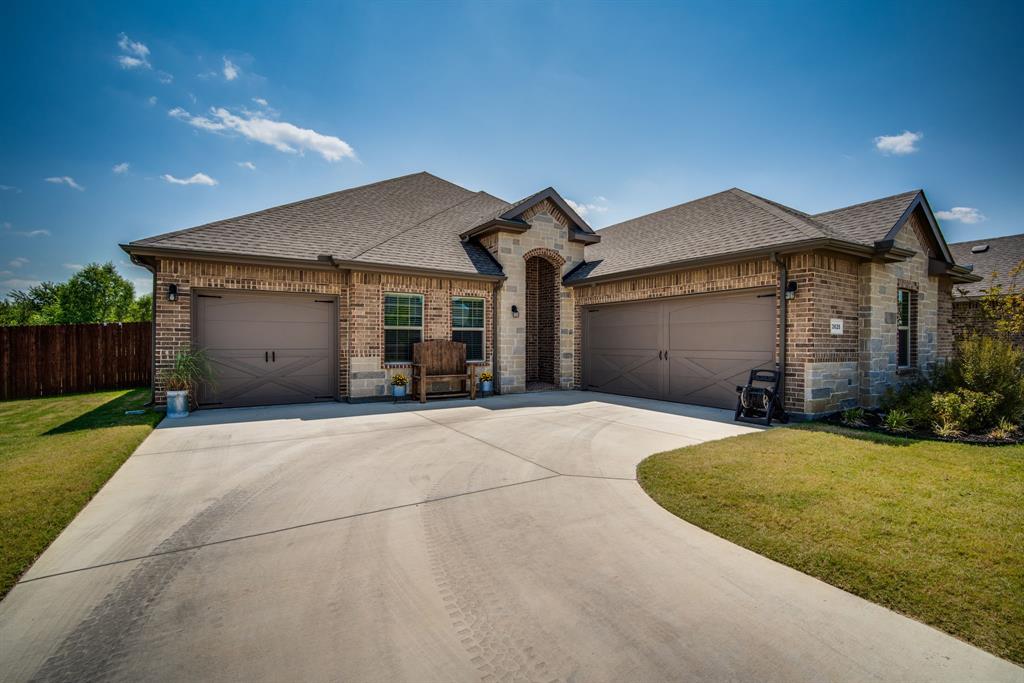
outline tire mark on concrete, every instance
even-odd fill
[[[511,586],[505,585],[494,573],[462,525],[463,511],[456,511],[452,505],[434,504],[421,507],[426,545],[432,575],[456,635],[479,673],[481,681],[525,681],[543,683],[567,679],[578,664],[555,646],[552,638],[526,617],[529,612],[518,603]],[[443,478],[435,484],[432,494],[441,486]]]
[[[126,678],[124,664],[146,618],[148,609],[156,603],[173,580],[194,558],[200,548],[174,552],[178,548],[200,546],[208,541],[216,530],[255,498],[276,484],[284,466],[279,466],[261,477],[262,486],[241,485],[225,494],[196,514],[156,547],[154,556],[143,560],[103,598],[67,636],[31,679],[35,681],[75,681],[116,680]]]

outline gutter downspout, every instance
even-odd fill
[[[785,403],[786,341],[787,306],[788,302],[786,289],[788,280],[788,270],[785,262],[779,257],[778,252],[773,252],[771,256],[772,261],[777,265],[779,272],[779,358],[777,364],[780,372],[779,391],[784,407]]]

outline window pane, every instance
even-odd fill
[[[466,358],[470,361],[484,361],[483,340],[483,331],[464,331],[454,330],[452,334],[452,341],[461,342],[466,345]]]
[[[422,327],[422,312],[423,302],[421,296],[408,294],[386,294],[384,300],[384,327]]]
[[[412,358],[412,345],[421,341],[421,330],[399,330],[387,329],[385,332],[385,340],[384,361],[389,363],[400,362],[411,362]]]
[[[909,366],[909,329],[898,329],[897,334],[897,360],[898,366]]]
[[[454,298],[452,301],[452,328],[484,328],[484,302],[480,299]]]
[[[899,290],[898,293],[897,320],[897,325],[901,327],[905,327],[909,325],[910,315],[910,292],[906,290]]]

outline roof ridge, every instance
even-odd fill
[[[1024,238],[1024,233],[1017,234],[1005,235],[994,237],[984,237],[971,240],[966,240],[961,242],[947,243],[947,246],[951,247],[979,243],[985,243],[1000,240]]]
[[[682,207],[730,192],[730,190],[723,190],[711,194],[700,197],[668,207],[627,219],[618,223],[599,229],[599,232],[603,233],[621,227],[638,220],[651,217],[671,211]]]
[[[470,192],[470,195],[455,203],[444,208],[416,223],[405,228],[374,243],[362,251],[346,259],[353,261],[357,260],[362,256],[375,249],[437,217],[473,199],[478,197],[479,193]],[[460,187],[452,183],[450,184]]]
[[[922,188],[915,189],[861,202],[811,215],[814,218],[864,206],[911,194],[916,195],[924,192]]]
[[[152,244],[193,231],[214,226],[231,221],[252,218],[273,211],[301,205],[352,192],[407,179],[419,175],[426,175],[469,192],[471,191],[425,171],[421,171],[392,178],[377,181],[363,185],[331,192],[286,203],[243,214],[161,234],[150,238],[141,239],[138,243]]]
[[[805,218],[799,216],[797,211],[785,206],[734,187],[728,191],[744,199],[753,205],[788,223],[809,237],[833,236],[831,231],[809,217]]]

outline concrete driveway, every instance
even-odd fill
[[[648,499],[634,480],[636,464],[649,453],[746,432],[723,411],[590,393],[552,392],[418,406],[328,404],[202,412],[157,428],[0,605],[0,676],[5,680],[230,680],[377,681],[568,680],[583,681],[746,680],[750,681],[979,680],[1024,681],[1024,670],[931,629],[726,542],[670,515]]]

